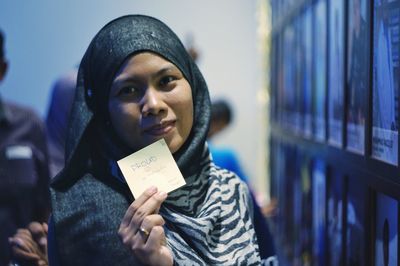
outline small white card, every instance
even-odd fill
[[[160,139],[160,140],[126,157],[117,162],[122,172],[135,199],[139,197],[145,190],[151,186],[156,186],[158,190],[168,193],[186,184],[186,183],[169,149],[164,139]]]
[[[6,154],[6,158],[9,159],[31,159],[32,157],[32,148],[28,146],[18,145],[14,145],[16,146],[11,146],[7,147],[5,152]]]

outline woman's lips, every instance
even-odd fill
[[[154,125],[149,127],[144,130],[145,133],[148,134],[156,136],[160,136],[165,135],[171,131],[174,127],[175,125],[175,121],[167,121],[169,122],[164,122],[160,124]]]

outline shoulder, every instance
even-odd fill
[[[6,102],[3,102],[7,118],[12,125],[23,125],[27,127],[39,130],[44,131],[44,124],[42,120],[34,110],[30,107],[18,104],[13,102],[8,101],[4,101]]]
[[[15,103],[16,102],[6,101],[5,100],[4,105],[8,112],[9,112],[14,116],[20,119],[28,119],[28,118],[41,121],[40,120],[39,117],[35,111],[30,107]]]
[[[92,174],[87,173],[70,186],[63,189],[59,189],[51,188],[54,228],[57,247],[65,247],[57,249],[61,259],[74,261],[74,265],[84,265],[87,258],[96,265],[101,261],[101,265],[111,265],[116,261],[120,261],[122,265],[127,265],[126,260],[131,262],[132,258],[127,250],[120,240],[118,234],[118,228],[124,214],[129,205],[129,201],[120,193],[111,187],[95,178]],[[77,259],[83,263],[77,263],[73,258]]]
[[[79,178],[69,186],[65,188],[59,189],[51,187],[52,200],[54,203],[56,208],[62,208],[64,213],[69,211],[73,212],[79,209],[85,209],[93,207],[98,208],[105,205],[107,206],[111,206],[118,202],[125,202],[126,206],[128,205],[126,197],[116,191],[108,184],[99,180],[90,173],[86,173],[80,178]]]
[[[102,181],[94,176],[90,173],[86,173],[67,186],[60,188],[50,187],[53,213],[55,223],[68,219],[76,220],[78,222],[85,220],[88,224],[101,222],[102,223],[106,220],[122,219],[123,216],[130,203],[130,199],[120,189],[116,188],[110,183]]]
[[[227,190],[236,190],[239,194],[244,195],[248,195],[249,191],[247,184],[235,173],[227,169],[218,166],[214,164],[212,164],[210,172],[212,177],[216,179],[220,184],[222,189]]]

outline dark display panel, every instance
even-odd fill
[[[332,171],[330,176],[328,185],[327,206],[327,231],[328,239],[327,237],[328,251],[328,265],[343,265],[343,224],[344,197],[344,184],[343,177],[336,171]]]
[[[343,141],[343,137],[342,133],[343,129],[344,103],[344,55],[345,51],[344,44],[344,4],[343,0],[329,0],[329,48],[328,53],[329,57],[328,86],[328,140],[332,145],[341,146]]]
[[[392,266],[398,266],[398,201],[390,197],[378,192],[376,202],[376,223],[375,256],[375,265]]]
[[[348,0],[347,4],[348,8],[348,42],[347,50],[348,48],[347,67],[348,71],[347,80],[347,95],[348,99],[347,114],[347,149],[364,155],[365,149],[365,133],[366,113],[369,78],[369,56],[370,52],[369,48],[370,32],[370,15],[369,6],[370,2],[366,0]]]
[[[364,184],[360,183],[358,179],[353,178],[349,178],[348,183],[348,188],[346,212],[347,217],[346,222],[346,265],[367,265],[368,259],[367,247],[368,217],[368,205],[369,201],[368,196],[368,187]]]
[[[400,0],[301,0],[279,5],[279,0],[272,1],[281,8],[277,24],[273,25],[273,38],[281,41],[273,41],[273,51],[277,51],[271,73],[277,73],[271,88],[271,104],[278,115],[272,118],[270,140],[275,144],[270,155],[272,193],[278,200],[278,215],[272,218],[278,245],[280,264],[285,265],[399,265],[398,255],[400,250],[398,242],[400,186],[400,174],[398,142],[399,111]]]
[[[325,0],[319,0],[314,6],[314,44],[313,53],[314,91],[313,103],[314,111],[314,135],[316,140],[320,141],[324,141],[326,137],[326,121],[325,116],[326,112],[325,108],[326,100],[326,89],[327,45],[327,5]]]
[[[399,77],[400,73],[399,58],[400,47],[399,43],[400,7],[400,1],[378,0],[374,0],[374,16],[373,53],[373,107],[372,148],[372,156],[383,161],[396,165],[398,164],[398,113]]]
[[[301,25],[302,29],[301,41],[303,58],[302,67],[298,68],[302,70],[302,80],[301,87],[302,85],[303,104],[303,108],[301,111],[303,115],[303,133],[305,137],[309,138],[312,133],[312,77],[312,58],[313,58],[312,54],[313,50],[312,41],[312,8],[307,8],[302,17]]]
[[[325,265],[326,255],[326,215],[325,211],[326,199],[326,168],[325,163],[321,160],[315,160],[312,171],[312,194],[313,202],[312,206],[313,212],[313,261],[314,265]]]

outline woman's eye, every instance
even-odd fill
[[[133,87],[125,87],[123,88],[119,91],[120,96],[121,95],[130,95],[134,94],[134,95],[139,93],[139,90],[137,88]]]
[[[143,94],[141,90],[137,88],[130,86],[129,86],[122,88],[119,92],[119,96],[126,97],[127,97],[130,99],[139,100],[143,95],[141,94]]]
[[[172,76],[166,76],[162,78],[161,78],[159,83],[160,83],[161,86],[165,86],[169,84],[171,82],[175,80],[176,80],[176,78]]]

